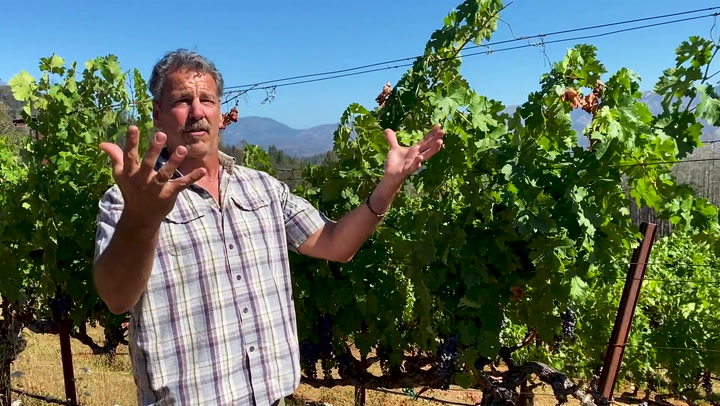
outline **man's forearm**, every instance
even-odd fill
[[[376,215],[386,213],[390,207],[403,183],[383,179],[370,196],[369,207],[363,202],[360,206],[354,209],[334,223],[327,224],[328,228],[321,238],[328,239],[319,246],[331,247],[331,259],[341,262],[348,262],[376,229],[382,219]]]
[[[159,225],[141,225],[137,222],[122,216],[118,222],[116,229],[107,247],[99,257],[94,267],[93,273],[95,286],[101,298],[107,305],[111,312],[119,314],[129,310],[135,305],[145,289],[152,269],[159,230]]]

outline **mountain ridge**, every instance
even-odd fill
[[[333,124],[324,124],[304,129],[296,129],[271,118],[256,116],[239,117],[237,122],[229,125],[221,134],[221,139],[224,144],[231,146],[236,146],[244,142],[261,146],[266,149],[272,145],[294,157],[310,156],[326,152],[332,149],[333,135],[339,123]]]

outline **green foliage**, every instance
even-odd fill
[[[30,296],[42,305],[38,317],[49,314],[48,299],[58,296],[68,296],[72,304],[70,316],[76,326],[87,321],[105,320],[109,312],[98,298],[92,285],[91,273],[94,251],[94,234],[98,200],[113,182],[107,158],[97,145],[103,141],[111,141],[124,135],[130,120],[146,132],[151,126],[151,106],[145,90],[145,84],[139,72],[122,72],[117,58],[111,55],[87,61],[81,71],[75,62],[67,66],[61,57],[53,55],[40,61],[41,78],[35,79],[24,71],[9,81],[15,98],[25,104],[22,113],[34,136],[26,138],[19,153],[23,160],[9,159],[1,153],[0,178],[4,179],[0,199],[5,199],[0,217],[0,262],[4,267],[0,295],[14,302]],[[135,86],[135,97],[130,97],[129,88]]]
[[[715,271],[720,263],[710,244],[695,241],[691,234],[677,232],[660,240],[654,245],[639,299],[619,378],[618,386],[624,382],[630,382],[641,388],[678,394],[689,391],[696,391],[702,384],[702,375],[707,373],[717,376],[720,372],[720,285]],[[577,378],[589,380],[600,373],[603,355],[610,337],[624,283],[620,279],[617,283],[607,284],[597,280],[585,299],[577,304],[577,338],[554,348],[548,353],[545,348],[529,347],[517,353],[521,360],[543,360]],[[528,331],[524,326],[508,326],[503,336],[510,342],[517,341]]]
[[[254,145],[248,145],[243,148],[243,164],[249,167],[264,171],[276,177],[277,173],[276,168],[272,165],[270,157],[268,153],[258,146]]]
[[[520,332],[536,331],[539,345],[532,352],[536,359],[549,359],[564,310],[603,316],[580,347],[572,347],[577,376],[590,376],[603,357],[596,356],[608,339],[617,305],[608,298],[591,296],[594,289],[616,289],[640,234],[630,218],[630,199],[672,221],[675,229],[715,247],[718,239],[717,208],[695,196],[691,188],[674,183],[671,166],[699,145],[698,118],[714,119],[719,113],[717,99],[704,75],[681,73],[683,63],[706,72],[717,47],[695,37],[678,48],[678,66],[665,72],[656,88],[668,101],[677,95],[702,94],[702,107],[694,111],[666,102],[664,112],[655,117],[641,100],[639,77],[626,67],[609,75],[592,45],[576,45],[541,78],[540,87],[511,115],[501,103],[478,94],[460,74],[460,51],[465,44],[491,38],[502,3],[494,0],[468,0],[447,16],[444,27],[433,33],[424,53],[398,83],[384,108],[369,109],[355,103],[346,109],[333,141],[337,161],[307,168],[298,192],[335,219],[358,206],[372,191],[382,175],[382,165],[387,149],[382,128],[396,129],[400,143],[409,144],[421,138],[434,123],[442,123],[447,133],[443,150],[411,178],[378,231],[349,264],[332,264],[292,255],[301,340],[324,346],[316,328],[324,317],[331,317],[335,356],[324,363],[338,366],[347,350],[344,343],[351,342],[365,355],[376,348],[387,362],[387,379],[400,379],[389,371],[411,353],[436,363],[435,349],[445,336],[459,338],[464,369],[455,375],[456,382],[466,385],[478,384],[478,369],[497,357],[502,347],[520,343]],[[568,88],[590,91],[604,80],[600,105],[583,135],[594,141],[591,149],[580,148],[570,120],[571,105],[562,98]],[[405,372],[419,372],[419,364],[405,363]],[[501,329],[504,321],[515,330]]]
[[[627,364],[624,372],[631,380],[641,382],[648,376],[654,378],[650,383],[659,388],[680,391],[691,390],[701,383],[699,376],[704,372],[709,372],[716,376],[720,374],[720,289],[716,270],[720,262],[709,244],[694,241],[691,236],[678,233],[663,240],[653,248],[652,260],[647,271],[647,278],[638,305],[639,311],[630,341],[631,347],[627,349],[631,362]]]
[[[28,174],[27,168],[21,163],[15,147],[8,138],[0,137],[0,207],[3,207],[0,211],[0,274],[2,274],[2,282],[0,286],[0,296],[12,302],[26,302],[28,297],[22,297],[22,292],[26,283],[31,285],[33,281],[27,280],[28,256],[29,252],[28,231],[32,224],[25,218],[29,213],[29,207],[23,204],[23,200],[27,195],[27,190],[22,183]],[[24,255],[17,255],[21,251]]]

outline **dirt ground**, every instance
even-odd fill
[[[104,356],[92,355],[87,347],[73,339],[72,346],[78,400],[82,405],[111,406],[127,406],[136,404],[134,383],[126,347],[121,347],[118,356],[111,360]],[[65,398],[58,335],[39,335],[26,331],[28,346],[26,350],[14,364],[12,381],[15,391],[13,400],[21,400],[13,406],[47,405],[46,397],[57,399]],[[400,390],[377,391],[369,389],[366,393],[366,405],[371,406],[400,406],[432,403],[454,405],[472,405],[482,400],[479,391],[465,390],[461,388],[452,388],[448,391],[426,391],[419,399],[414,400]],[[315,388],[302,384],[288,402],[288,405],[322,404],[336,406],[350,406],[354,404],[354,387]],[[535,390],[534,406],[555,406],[557,403],[550,388],[540,388]],[[97,340],[101,338],[100,331],[88,328],[88,333]],[[615,403],[633,405],[641,402],[623,398]],[[567,404],[571,406],[580,405],[578,401],[571,399]],[[679,402],[672,402],[678,406],[686,404]],[[421,388],[415,388],[416,394]]]

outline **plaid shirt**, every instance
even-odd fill
[[[287,185],[262,172],[235,165],[235,159],[221,153],[220,189],[222,209],[205,190],[192,185],[181,193],[174,208],[162,222],[152,271],[146,290],[131,313],[130,332],[130,350],[139,403],[145,405],[269,405],[294,392],[300,381],[298,338],[287,249],[294,250],[328,220],[305,200],[291,194]],[[100,201],[95,259],[107,247],[123,207],[121,192],[115,184]],[[165,152],[156,165],[158,169],[168,158]]]

